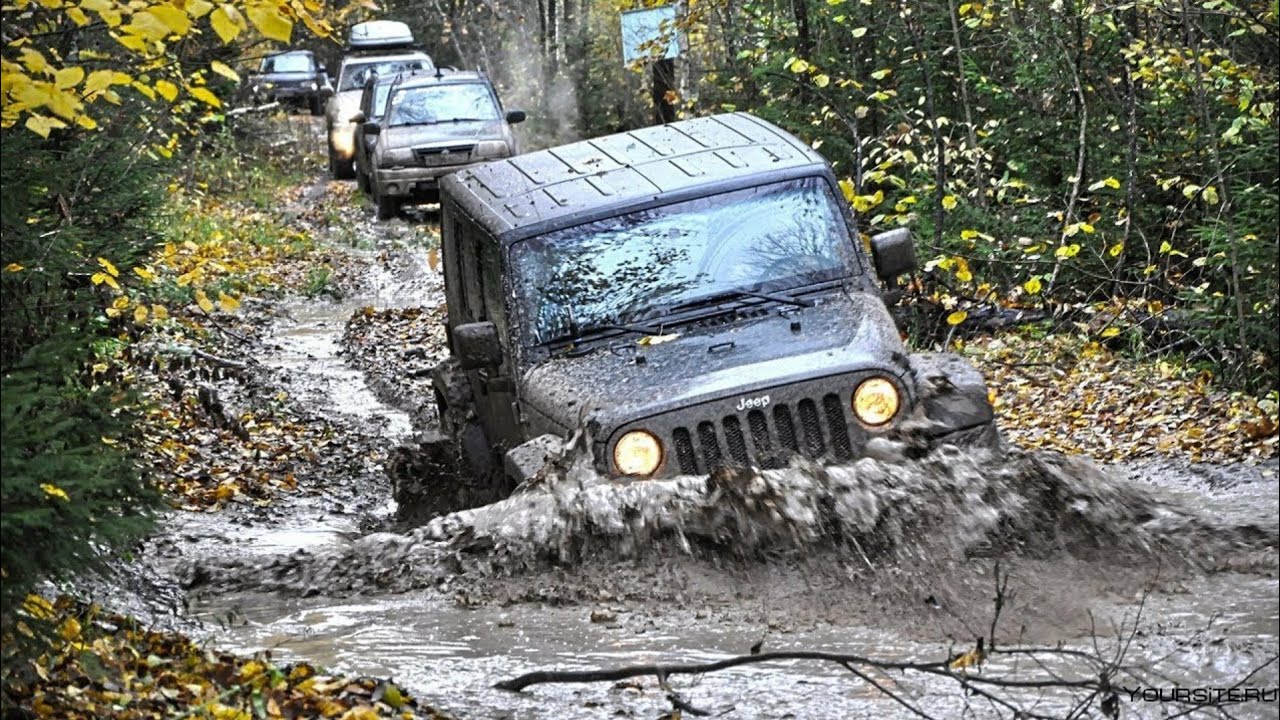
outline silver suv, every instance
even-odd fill
[[[434,69],[434,63],[427,53],[416,50],[374,51],[349,55],[342,60],[334,93],[326,104],[326,121],[329,169],[334,179],[350,179],[355,177],[354,164],[356,145],[354,117],[359,110],[359,104],[366,78],[373,74],[390,77],[402,71]]]
[[[370,157],[370,186],[379,219],[390,219],[407,202],[439,202],[439,178],[477,163],[509,157],[518,154],[517,143],[510,126],[526,119],[522,110],[504,111],[491,83],[484,75],[476,72],[438,72],[434,75],[404,74],[392,85],[385,108],[379,117],[368,119],[361,128],[367,137],[376,137]]]

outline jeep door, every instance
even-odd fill
[[[455,205],[444,213],[442,233],[447,250],[450,245],[457,247],[453,257],[446,256],[446,272],[453,275],[458,294],[450,300],[450,326],[475,322],[492,322],[496,326],[503,350],[501,363],[495,368],[482,368],[468,371],[476,409],[491,444],[501,453],[523,441],[516,408],[515,377],[516,360],[509,330],[499,242],[481,230],[460,212]],[[458,313],[454,313],[455,297]]]

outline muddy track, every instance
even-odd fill
[[[426,373],[443,352],[441,279],[433,265],[434,218],[429,214],[378,224],[364,206],[350,209],[325,234],[338,268],[330,296],[250,304],[250,342],[226,349],[230,357],[253,361],[248,376],[216,385],[233,412],[272,401],[283,392],[297,416],[329,429],[299,466],[297,489],[268,504],[233,503],[218,513],[174,513],[144,554],[146,576],[222,645],[308,660],[351,672],[394,675],[418,694],[462,717],[656,717],[672,705],[655,683],[541,688],[517,695],[490,689],[497,680],[534,668],[600,666],[651,658],[704,659],[740,653],[764,636],[769,649],[842,649],[900,659],[935,657],[969,645],[991,622],[993,572],[1009,572],[1012,591],[996,636],[1026,643],[1116,646],[1117,628],[1138,622],[1127,643],[1135,666],[1157,665],[1144,682],[1233,683],[1280,651],[1277,599],[1277,467],[1195,466],[1170,459],[1109,468],[1048,453],[966,454],[947,446],[910,461],[891,442],[846,468],[797,467],[622,486],[598,478],[571,448],[550,481],[501,503],[436,519],[420,529],[395,528],[383,464],[394,445],[434,422]],[[793,664],[678,681],[680,692],[727,717],[906,717],[901,707],[836,669]],[[908,688],[929,711],[946,718],[968,707],[979,716],[1000,716],[1000,708],[978,707],[952,686],[922,679]],[[339,184],[318,181],[300,194],[298,214],[349,197]],[[1275,717],[1273,706],[1238,706],[1235,717]],[[1248,682],[1274,688],[1278,676],[1273,663]],[[1127,705],[1134,717],[1156,716],[1162,705]]]

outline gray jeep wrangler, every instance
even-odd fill
[[[910,430],[928,442],[999,443],[983,377],[965,360],[952,354],[907,352],[885,302],[896,303],[898,279],[916,266],[910,234],[900,229],[870,239],[870,258],[829,164],[796,137],[749,114],[734,112],[588,140],[468,168],[441,180],[443,268],[447,295],[447,335],[451,354],[431,375],[442,427],[392,464],[397,500],[423,517],[497,500],[538,474],[565,439],[583,429],[596,470],[605,477],[632,480],[707,473],[724,466],[781,467],[796,455],[835,462],[857,459],[871,437]]]

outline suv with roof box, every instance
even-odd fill
[[[432,70],[436,67],[429,55],[421,50],[374,50],[353,51],[342,59],[333,93],[326,106],[326,128],[329,170],[335,179],[350,179],[355,177],[354,161],[356,152],[355,118],[366,80],[373,75],[392,76],[405,71]]]
[[[725,467],[781,468],[797,456],[836,463],[856,460],[873,437],[906,434],[927,446],[942,442],[1000,444],[983,377],[968,361],[951,353],[909,353],[887,308],[901,294],[897,282],[916,267],[911,235],[903,228],[871,238],[869,254],[828,163],[801,140],[750,114],[734,113],[684,121],[593,139],[468,168],[441,180],[441,233],[450,355],[431,375],[441,429],[400,454],[391,469],[401,507],[428,516],[495,500],[542,474],[544,465],[577,434],[598,474],[622,481],[708,474]]]
[[[433,73],[401,73],[390,87],[385,105],[380,115],[366,119],[362,126],[363,134],[377,138],[369,146],[368,168],[370,193],[376,205],[379,219],[389,219],[396,215],[402,205],[411,202],[438,203],[440,178],[476,163],[513,156],[517,153],[517,142],[510,125],[525,120],[525,113],[517,109],[505,113],[490,81],[480,72],[447,71],[442,68]]]

